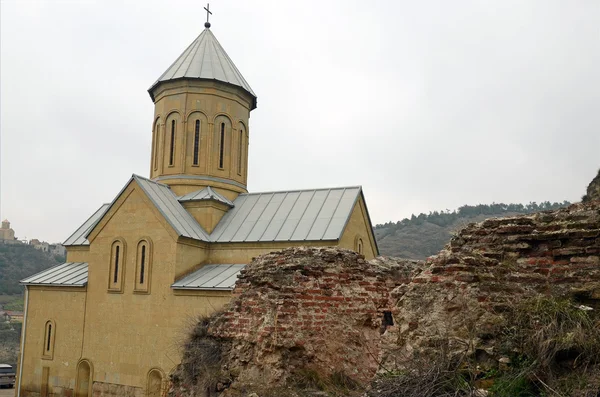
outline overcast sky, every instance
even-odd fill
[[[258,96],[258,108],[250,114],[249,191],[363,185],[373,224],[395,221],[419,213],[481,203],[579,200],[600,166],[600,0],[394,1],[264,1],[218,0],[211,2],[213,32]],[[169,0],[157,1],[47,1],[1,0],[1,218],[8,218],[19,237],[63,242],[102,203],[111,201],[133,173],[149,176],[153,103],[146,91],[203,29],[205,4],[198,1]]]

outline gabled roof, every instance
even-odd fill
[[[107,204],[104,204],[87,220],[63,243],[64,246],[68,246],[89,245],[89,241],[86,238],[88,234],[100,220],[104,215],[110,206],[108,202]]]
[[[232,290],[237,280],[237,276],[246,265],[242,264],[208,264],[178,281],[173,284],[170,288],[177,289],[212,290]]]
[[[60,286],[81,287],[86,286],[88,279],[88,263],[76,262],[68,262],[50,268],[20,281],[21,284],[26,285]]]
[[[256,108],[256,95],[208,27],[202,31],[202,32],[175,61],[158,79],[148,91],[154,101],[153,91],[160,83],[165,81],[189,78],[190,79],[217,80],[243,89],[249,93],[253,98],[253,102],[252,109]]]
[[[222,195],[215,191],[209,186],[205,188],[198,191],[192,192],[178,198],[179,202],[193,201],[214,200],[225,204],[231,207],[235,206],[231,201]]]
[[[232,242],[334,241],[340,239],[359,197],[362,197],[362,190],[360,186],[321,189],[241,194],[232,202],[210,188],[188,194],[178,198],[167,185],[134,175],[111,204],[105,204],[65,242],[65,245],[88,245],[87,236],[134,179],[140,187],[179,236],[207,242],[225,243]],[[225,214],[210,236],[183,206],[180,201],[209,199],[228,203],[232,208]]]
[[[241,194],[233,202],[235,206],[223,217],[211,235],[211,241],[216,242],[242,242],[338,240],[341,236],[356,203],[361,193],[361,187],[344,187],[340,188],[290,191],[263,193]]]
[[[177,233],[181,236],[203,241],[210,241],[209,235],[204,230],[192,216],[185,209],[178,201],[176,196],[168,186],[134,174],[131,179],[136,181],[141,188]]]

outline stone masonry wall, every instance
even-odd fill
[[[478,350],[493,354],[498,340],[492,337],[505,320],[503,315],[525,298],[541,294],[555,296],[574,297],[586,305],[600,308],[600,201],[587,204],[576,204],[564,209],[508,218],[489,219],[481,223],[469,225],[458,233],[440,254],[427,259],[425,270],[407,284],[396,288],[392,294],[397,303],[392,311],[399,326],[382,336],[396,349],[383,349],[380,361],[387,370],[411,366],[411,360],[418,354],[434,353],[436,341],[451,335],[455,345],[448,348]]]
[[[230,307],[215,318],[210,329],[212,336],[234,340],[230,351],[229,366],[244,384],[256,379],[273,384],[281,383],[295,369],[310,367],[326,375],[338,371],[364,381],[372,378],[378,368],[377,358],[380,347],[380,333],[386,329],[384,313],[390,311],[394,304],[390,299],[390,293],[396,286],[409,282],[419,270],[417,261],[394,261],[383,258],[369,262],[353,251],[327,248],[303,248],[288,249],[256,258],[241,274],[234,292],[237,296]]]

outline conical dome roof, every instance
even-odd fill
[[[242,88],[254,97],[252,109],[256,108],[256,95],[208,27],[206,28],[159,78],[148,91],[154,101],[153,90],[162,82],[187,78],[191,79],[216,80]]]

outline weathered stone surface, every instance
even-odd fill
[[[506,321],[505,314],[521,300],[541,294],[559,296],[587,296],[586,304],[596,307],[600,289],[600,201],[576,205],[555,211],[502,219],[491,219],[481,223],[468,225],[437,255],[424,262],[379,258],[368,262],[361,256],[351,251],[327,248],[293,248],[256,258],[243,272],[234,291],[236,297],[228,307],[210,320],[209,334],[227,343],[224,371],[232,381],[224,395],[260,384],[273,386],[282,385],[295,370],[309,367],[325,375],[342,371],[365,385],[378,372],[410,369],[415,358],[439,351],[442,339],[449,344],[444,349],[462,354],[473,354],[484,351],[488,361],[497,363],[502,357],[496,357],[498,331]]]
[[[583,202],[590,202],[596,200],[600,200],[600,170],[599,170],[597,175],[592,181],[589,185],[587,189],[586,194],[583,198]]]

